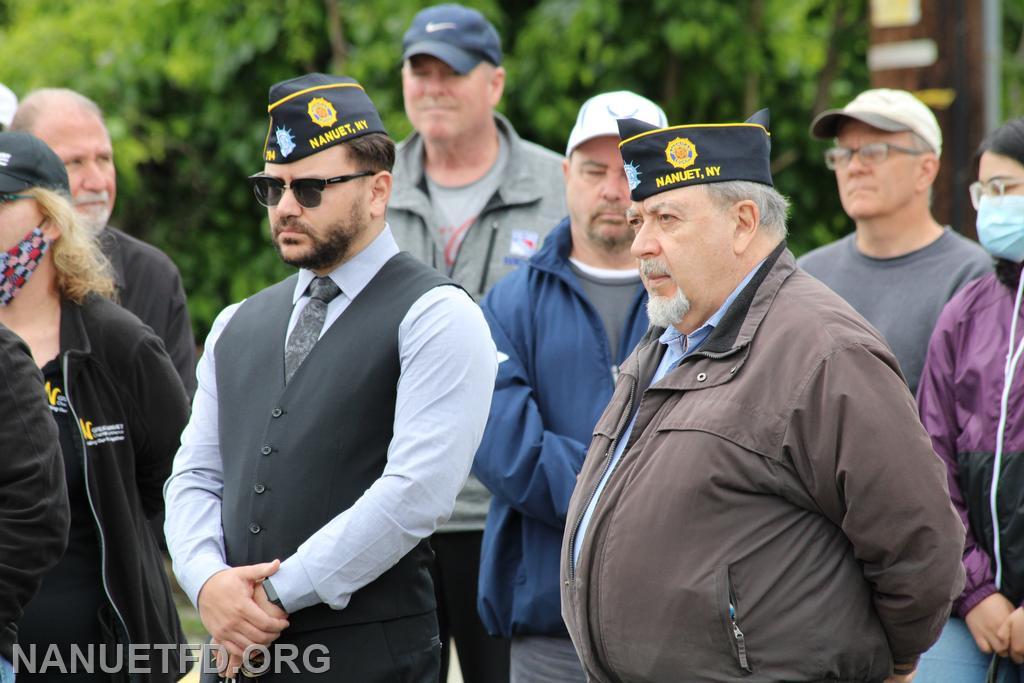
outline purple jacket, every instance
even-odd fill
[[[966,587],[953,608],[962,617],[997,589],[1018,606],[1024,599],[1024,516],[1016,512],[1024,507],[1024,358],[1018,365],[1012,383],[1003,448],[1003,460],[997,498],[1003,567],[1002,588],[996,589],[989,496],[1007,349],[1016,294],[990,274],[969,283],[946,304],[931,338],[918,391],[919,417],[932,438],[934,449],[946,464],[951,498],[967,529],[963,561],[966,572]],[[1016,335],[1019,340],[1024,332],[1024,317],[1020,318]]]

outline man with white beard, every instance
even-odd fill
[[[633,202],[626,215],[634,234],[631,254],[640,260],[652,328],[620,368],[612,399],[593,430],[593,438],[569,505],[560,568],[562,615],[589,681],[867,681],[910,682],[919,656],[936,640],[962,583],[963,526],[947,499],[946,475],[921,424],[892,352],[874,329],[830,289],[799,269],[785,244],[787,200],[773,188],[767,115],[742,123],[657,127],[632,119],[619,119],[620,147]]]
[[[168,256],[157,248],[108,225],[116,197],[116,173],[111,142],[100,108],[90,99],[70,89],[45,88],[31,92],[22,101],[11,124],[11,130],[28,132],[43,140],[64,162],[69,177],[74,203],[79,213],[96,234],[102,249],[112,265],[120,304],[150,326],[162,340],[190,396],[194,394],[196,383],[194,359],[195,347],[185,294],[178,269]]]

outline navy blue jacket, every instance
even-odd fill
[[[620,347],[619,358],[612,359],[603,322],[568,264],[572,244],[568,218],[561,221],[527,265],[506,276],[483,298],[482,307],[501,358],[487,426],[472,471],[494,495],[484,531],[479,583],[478,612],[491,635],[537,634],[568,637],[560,613],[559,558],[569,501],[595,425],[612,395],[614,369],[627,357],[648,327],[645,290],[639,285]]]

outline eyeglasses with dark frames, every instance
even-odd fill
[[[256,173],[248,178],[254,193],[260,204],[266,207],[274,207],[280,202],[286,189],[290,189],[299,205],[305,208],[315,208],[320,205],[323,192],[328,185],[344,183],[360,178],[375,175],[374,171],[363,171],[324,179],[318,178],[295,178],[288,184],[279,178]]]
[[[864,165],[876,165],[884,162],[892,151],[912,155],[919,155],[924,154],[926,150],[914,149],[888,143],[873,143],[857,148],[848,148],[839,146],[828,149],[824,154],[825,164],[828,169],[833,170],[846,167],[852,158],[856,154]]]
[[[0,194],[0,203],[5,202],[11,201],[15,201],[21,199],[29,199],[34,198],[30,195],[18,194]]]
[[[1005,195],[1007,189],[1018,186],[1024,185],[1024,178],[1017,178],[997,177],[986,181],[976,181],[969,186],[970,195],[973,207],[977,210],[980,206],[982,197],[1001,198]]]

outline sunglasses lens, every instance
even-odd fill
[[[323,181],[308,178],[294,180],[291,185],[291,189],[298,203],[305,208],[314,208],[320,205],[322,192],[324,186]]]
[[[279,203],[283,193],[283,182],[277,179],[269,178],[253,178],[252,183],[254,193],[258,201],[263,205],[268,207],[275,206]]]

